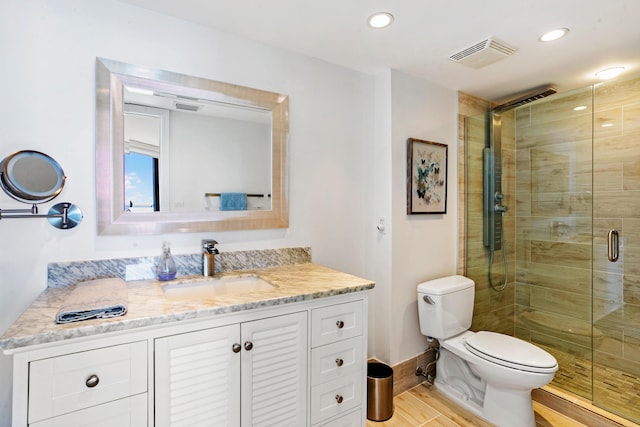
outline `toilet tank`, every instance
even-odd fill
[[[420,329],[423,335],[440,339],[445,339],[456,335],[469,329],[472,321],[474,298],[474,281],[464,276],[457,275],[437,279],[420,283],[417,288]]]

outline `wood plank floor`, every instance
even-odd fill
[[[462,408],[458,406],[434,388],[424,383],[396,396],[394,400],[394,414],[389,420],[381,422],[367,421],[367,427],[489,427],[493,425]],[[537,427],[592,427],[574,420],[534,401],[534,408]]]

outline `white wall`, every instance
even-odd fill
[[[373,167],[378,175],[374,206],[378,216],[385,216],[387,227],[384,234],[378,234],[371,256],[375,264],[370,266],[376,283],[376,290],[371,302],[373,315],[370,319],[370,337],[369,354],[393,365],[415,356],[424,351],[426,340],[420,333],[417,309],[416,285],[422,281],[455,273],[457,244],[457,92],[396,71],[391,71],[377,76],[375,81],[376,101],[374,113],[376,134],[376,154]],[[448,160],[447,213],[443,215],[406,215],[407,141],[410,137],[448,144]]]
[[[114,1],[30,0],[5,2],[0,19],[0,77],[3,100],[0,104],[0,158],[20,149],[36,149],[51,155],[59,161],[68,177],[66,186],[57,201],[72,201],[82,209],[85,218],[77,228],[66,231],[55,229],[42,219],[4,219],[0,221],[0,332],[5,331],[46,286],[46,264],[51,262],[153,255],[158,254],[163,240],[171,241],[174,254],[198,252],[201,238],[216,237],[221,251],[310,245],[315,262],[361,276],[366,272],[366,230],[373,227],[369,212],[371,168],[364,153],[370,150],[373,78],[357,72],[213,31],[203,27],[136,8]],[[160,236],[96,237],[95,202],[95,123],[94,66],[97,56],[288,94],[290,98],[290,167],[289,171],[290,225],[289,229]],[[0,425],[8,425],[10,418],[10,360],[2,355],[0,359]],[[25,208],[0,192],[0,209]],[[53,203],[42,206],[45,212]]]
[[[392,245],[393,315],[393,333],[391,343],[391,363],[395,364],[424,351],[426,339],[420,333],[418,321],[416,287],[422,281],[456,273],[457,232],[457,93],[453,90],[436,85],[396,72],[392,72],[392,120],[393,124],[392,141],[392,186],[393,190],[392,203],[394,237]],[[410,137],[448,144],[447,203],[446,215],[406,215],[406,158],[406,140]]]
[[[6,329],[46,286],[46,264],[52,262],[157,255],[163,240],[171,241],[174,254],[197,252],[201,237],[215,237],[222,251],[311,245],[314,262],[377,281],[371,304],[369,354],[393,364],[421,353],[424,343],[417,324],[415,286],[419,281],[455,272],[456,212],[456,92],[394,71],[370,76],[306,57],[300,56],[110,0],[79,1],[75,0],[33,0],[6,5],[0,17],[0,79],[3,83],[3,101],[0,105],[0,158],[20,149],[39,149],[60,161],[69,179],[58,201],[72,201],[84,211],[84,220],[75,230],[59,231],[40,219],[0,220],[0,333]],[[288,94],[290,98],[290,134],[289,163],[290,228],[283,230],[182,234],[164,236],[96,237],[95,205],[94,64],[97,56]],[[449,179],[447,215],[410,216],[405,215],[406,140],[410,136],[449,144]],[[10,359],[0,356],[0,426],[10,424]],[[24,208],[0,192],[0,209]],[[387,230],[381,235],[375,228],[376,217],[385,217]]]
[[[368,344],[368,356],[390,363],[390,336],[393,332],[392,311],[389,304],[393,294],[391,261],[391,245],[393,238],[391,194],[392,196],[392,126],[391,103],[392,98],[391,71],[386,71],[375,76],[374,103],[374,126],[373,149],[370,156],[370,161],[375,172],[371,174],[371,187],[375,193],[373,200],[373,212],[377,221],[380,217],[385,223],[384,231],[371,230],[369,236],[369,262],[368,266],[369,276],[377,283],[370,298],[370,306]]]
[[[265,194],[271,193],[271,126],[268,124],[198,115],[174,110],[171,114],[170,171],[170,191],[168,205],[172,211],[201,211],[207,206],[216,209],[220,206],[220,197],[203,198],[205,193],[237,192]],[[248,200],[248,206],[257,199],[251,197]],[[175,206],[180,204],[184,207]]]

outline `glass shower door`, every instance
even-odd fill
[[[555,356],[560,366],[552,385],[593,402],[597,406],[635,422],[640,422],[640,77],[591,86],[536,101],[513,110],[503,117],[501,153],[506,207],[504,239],[510,272],[509,283],[503,292],[493,289],[487,279],[489,255],[483,244],[483,150],[487,144],[488,133],[486,115],[467,117],[465,122],[466,254],[466,274],[476,281],[476,299],[472,330],[489,330],[511,334],[540,346]],[[499,280],[502,270],[496,261],[494,273]]]
[[[606,82],[594,87],[594,115],[593,138],[594,168],[593,186],[594,214],[593,247],[593,402],[598,406],[636,422],[640,422],[640,142],[640,79],[634,78],[629,80]]]
[[[515,327],[516,336],[538,345],[553,354],[560,366],[552,384],[587,399],[592,400],[592,122],[592,89],[586,88],[561,94],[529,104],[516,110],[515,130],[516,150],[516,283]]]

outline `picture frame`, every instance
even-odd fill
[[[408,138],[407,143],[407,214],[446,214],[447,187],[447,165],[448,145],[440,143],[413,138]]]

